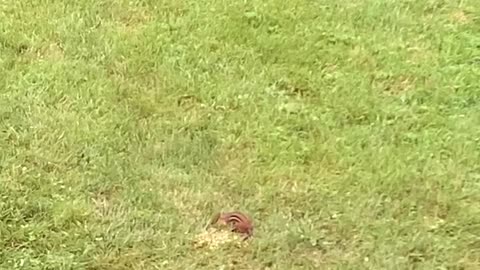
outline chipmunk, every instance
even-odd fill
[[[249,237],[253,236],[253,224],[251,219],[246,215],[237,211],[232,212],[218,213],[213,216],[210,224],[213,225],[215,224],[226,225],[230,227],[231,231],[243,234],[245,234],[244,240],[248,239]]]

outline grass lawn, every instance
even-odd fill
[[[0,269],[437,269],[480,270],[480,6],[477,0],[360,0],[350,1],[264,0],[241,1],[195,0],[135,0],[22,1],[5,0],[0,3]],[[215,249],[195,246],[195,240],[216,211],[243,210],[255,220],[254,237],[243,246],[224,244]]]

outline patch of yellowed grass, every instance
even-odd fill
[[[463,24],[467,24],[471,22],[471,19],[464,11],[460,10],[456,10],[450,14],[450,20],[455,23],[463,25]]]
[[[193,246],[198,249],[205,249],[214,250],[229,244],[235,246],[239,247],[247,245],[249,241],[242,241],[242,238],[237,234],[228,231],[215,228],[211,227],[195,236],[193,242]]]

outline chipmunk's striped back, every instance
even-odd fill
[[[246,234],[245,240],[253,235],[253,224],[250,218],[246,215],[242,213],[237,211],[232,211],[234,212],[219,213],[214,216],[211,223],[222,223],[231,227],[232,231],[244,234]]]
[[[224,219],[228,222],[226,223],[231,223],[235,224],[240,223],[250,222],[249,218],[245,215],[239,212],[231,212],[227,213],[224,213]]]
[[[247,234],[247,237],[250,237],[253,233],[253,225],[251,219],[243,213],[234,211],[236,212],[230,212],[222,214],[221,217],[227,224],[231,224],[233,231],[234,231]]]

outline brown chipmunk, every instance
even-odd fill
[[[210,224],[213,225],[215,224],[226,225],[230,227],[231,231],[243,234],[245,235],[244,240],[248,239],[249,237],[253,236],[253,224],[251,219],[246,215],[242,213],[237,211],[231,212],[218,213],[214,215]]]

